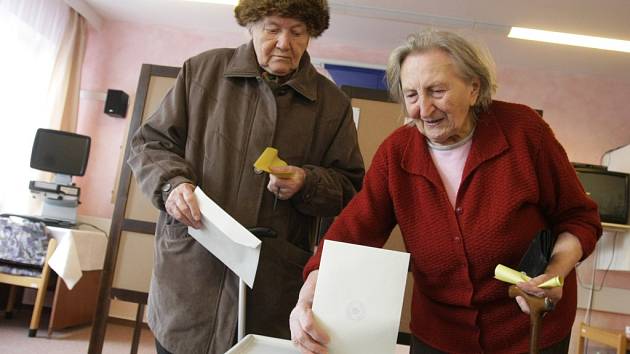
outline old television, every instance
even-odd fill
[[[91,138],[88,136],[62,131],[39,128],[36,133],[32,149],[30,164],[32,168],[63,175],[74,176],[84,176],[86,169],[90,150]]]
[[[605,166],[594,165],[579,163],[572,163],[575,169],[578,177],[587,194],[597,203],[601,220],[604,222],[622,224],[627,224],[628,220],[630,187],[630,175],[626,173],[612,171],[608,171]]]
[[[33,217],[50,225],[69,226],[76,224],[80,193],[80,188],[72,182],[72,176],[83,176],[86,172],[90,149],[91,140],[89,136],[49,129],[39,128],[36,133],[32,148],[30,164],[31,168],[54,173],[53,181],[29,181],[30,192],[35,196],[43,198],[41,217]]]

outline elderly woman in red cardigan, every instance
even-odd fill
[[[550,229],[557,238],[549,264],[543,274],[518,285],[524,292],[551,299],[557,307],[545,317],[540,343],[544,353],[566,353],[576,309],[576,286],[575,265],[591,253],[602,230],[596,206],[585,194],[564,150],[549,127],[535,111],[524,105],[492,100],[496,85],[490,60],[468,41],[453,33],[428,30],[411,36],[391,54],[387,71],[391,94],[402,103],[410,123],[396,130],[383,142],[376,153],[361,190],[336,220],[326,235],[326,239],[378,247],[382,247],[394,226],[399,225],[409,254],[414,280],[411,323],[412,339],[411,353],[505,353],[528,352],[528,305],[519,297],[516,302],[508,297],[505,284],[492,278],[496,264],[516,265],[539,229]],[[307,264],[304,273],[306,280],[290,319],[292,339],[302,353],[326,353],[327,334],[313,322],[311,307],[322,249]],[[565,277],[564,288],[542,289],[536,286],[557,275]]]

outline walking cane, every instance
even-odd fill
[[[538,354],[539,352],[538,342],[542,323],[542,318],[545,313],[554,309],[554,304],[547,298],[542,298],[530,295],[526,293],[515,285],[511,285],[508,291],[510,298],[515,298],[516,296],[520,296],[524,298],[528,305],[530,310],[530,335],[529,354]]]

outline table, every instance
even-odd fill
[[[58,245],[49,261],[49,265],[64,281],[68,289],[72,289],[82,277],[84,271],[102,270],[106,250],[107,238],[103,233],[99,231],[53,227],[47,227],[52,236],[58,241]]]
[[[92,323],[95,312],[101,273],[104,260],[107,242],[107,238],[101,231],[47,227],[51,234],[58,241],[58,245],[49,262],[50,268],[58,274],[53,300],[52,309],[48,329],[49,336],[55,330],[61,329],[73,326]]]

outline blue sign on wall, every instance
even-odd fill
[[[387,87],[385,75],[385,70],[362,68],[340,65],[328,64],[324,64],[324,68],[329,72],[336,84],[340,87],[343,85],[367,88],[383,90],[387,90]]]

